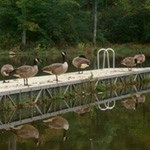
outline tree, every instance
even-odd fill
[[[96,40],[97,26],[97,0],[94,0],[94,21],[93,34],[93,44],[96,45]]]

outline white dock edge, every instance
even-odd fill
[[[21,92],[25,92],[32,91],[45,88],[51,88],[60,86],[64,86],[72,84],[81,83],[88,80],[102,80],[111,78],[116,77],[127,76],[133,74],[140,74],[148,72],[150,72],[150,68],[149,67],[147,68],[133,68],[132,71],[128,71],[128,69],[126,68],[112,68],[100,69],[84,71],[83,74],[78,74],[78,72],[74,72],[68,73],[63,74],[58,77],[59,82],[57,83],[55,80],[55,75],[46,75],[29,78],[29,82],[30,86],[24,86],[23,83],[23,79],[18,79],[7,80],[10,82],[6,83],[2,83],[4,82],[0,81],[0,96],[2,95],[6,95],[3,93],[11,94]]]

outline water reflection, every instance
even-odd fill
[[[82,107],[74,111],[75,113],[82,116],[83,115],[89,112],[90,112],[90,108],[86,106],[87,107],[83,106],[85,107]]]
[[[144,95],[146,94],[136,94],[136,98],[138,103],[145,103],[146,96]]]
[[[135,110],[136,108],[136,103],[137,103],[135,98],[132,97],[132,98],[125,100],[122,102],[124,107],[127,109],[131,109]]]
[[[64,118],[60,116],[56,116],[45,120],[43,120],[43,123],[47,125],[49,127],[55,129],[64,129],[63,135],[63,139],[65,142],[66,138],[66,134],[68,129],[69,129],[69,125],[68,121]]]
[[[138,145],[138,141],[134,139],[147,138],[149,139],[149,134],[146,134],[149,130],[147,122],[149,111],[148,103],[149,104],[147,93],[150,91],[149,85],[145,85],[137,87],[132,90],[128,87],[125,89],[115,91],[111,91],[113,90],[94,93],[88,91],[88,93],[84,92],[77,93],[71,97],[59,98],[50,100],[39,100],[38,103],[27,102],[24,104],[20,104],[16,107],[12,109],[6,110],[2,109],[0,117],[0,128],[3,129],[10,129],[11,126],[16,126],[13,128],[18,128],[17,126],[25,125],[25,123],[31,123],[39,132],[41,144],[39,145],[39,149],[47,149],[47,147],[58,150],[66,150],[70,149],[75,150],[80,150],[85,149],[89,150],[104,149],[121,149],[124,144],[132,141]],[[5,147],[0,142],[0,148],[7,149],[6,145],[10,147],[13,145],[17,150],[24,149],[35,149],[36,145],[34,144],[32,140],[25,140],[25,142],[21,142],[19,138],[12,138],[11,130],[5,131],[3,135],[2,129],[0,132],[0,137],[6,141],[12,141],[8,143],[4,142]],[[135,102],[139,104],[135,111],[130,111],[124,108],[122,105],[125,100],[130,99],[135,98]],[[65,119],[68,124],[67,137],[63,129],[58,130],[53,128],[63,127],[62,121],[56,121],[56,115],[58,119],[60,115]],[[64,141],[62,140],[62,136],[66,137],[68,138]],[[44,123],[50,123],[50,125],[45,126]],[[144,146],[149,144],[143,141]],[[137,132],[142,132],[142,135],[137,134]],[[136,146],[132,147],[131,148],[139,149]],[[53,120],[57,125],[53,124]],[[128,148],[126,145],[125,147],[127,150]],[[4,103],[0,103],[1,106]],[[15,145],[15,141],[17,142]]]
[[[135,110],[137,107],[139,102],[140,103],[144,103],[145,101],[145,97],[146,99],[145,94],[137,94],[139,93],[136,94],[129,99],[125,100],[122,102],[124,107],[127,109],[131,109]]]
[[[39,138],[39,132],[37,128],[36,129],[33,125],[27,124],[23,124],[25,125],[16,126],[18,127],[12,127],[10,128],[12,132],[14,132],[17,136],[21,138],[26,139],[34,138],[37,146],[39,145],[40,139],[39,141],[40,136]]]

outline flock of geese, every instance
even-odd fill
[[[40,59],[35,57],[33,66],[27,65],[25,65],[15,68],[10,64],[4,64],[6,65],[2,66],[1,71],[2,76],[5,78],[9,76],[13,76],[21,78],[25,79],[24,80],[24,85],[29,85],[28,82],[28,78],[35,76],[38,72],[38,64],[40,61]],[[42,71],[49,74],[54,74],[56,77],[56,82],[58,82],[58,75],[62,74],[67,72],[68,68],[68,64],[66,60],[66,52],[62,51],[64,52],[61,52],[63,62],[61,63],[56,63],[46,66],[42,68]],[[136,55],[133,57],[127,57],[122,60],[121,64],[127,66],[129,71],[133,69],[131,68],[139,64],[140,66],[145,60],[145,55],[140,52],[140,53]],[[83,55],[81,55],[74,58],[73,57],[72,63],[74,67],[75,67],[82,70],[81,72],[79,69],[79,73],[82,73],[83,73],[83,68],[84,69],[90,66],[91,63],[89,59],[85,58],[87,57]],[[4,84],[6,82],[5,79],[3,80]]]
[[[17,68],[15,68],[10,64],[4,64],[6,65],[2,66],[1,71],[2,76],[5,78],[9,76],[13,76],[21,78],[25,79],[24,80],[24,85],[29,85],[28,82],[28,78],[35,76],[38,72],[38,64],[40,61],[40,59],[35,57],[33,66],[28,65],[24,65]],[[56,63],[46,66],[42,68],[42,71],[49,74],[54,74],[56,77],[56,82],[58,82],[58,75],[62,74],[67,72],[68,68],[68,64],[66,60],[66,52],[62,51],[64,52],[61,53],[63,62],[61,63]],[[72,61],[73,66],[79,69],[84,69],[90,66],[90,60],[85,57],[84,55],[82,55],[75,57]],[[5,83],[6,81],[4,80],[3,82]],[[80,74],[80,71],[79,72]]]

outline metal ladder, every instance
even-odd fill
[[[103,52],[103,62],[102,69],[105,68],[106,68],[106,58],[107,60],[107,67],[110,68],[110,61],[109,52],[112,52],[113,56],[113,58],[112,62],[113,60],[112,64],[113,62],[112,67],[115,68],[115,51],[111,48],[102,48],[98,50],[97,55],[97,67],[99,70],[100,66],[100,53]]]

